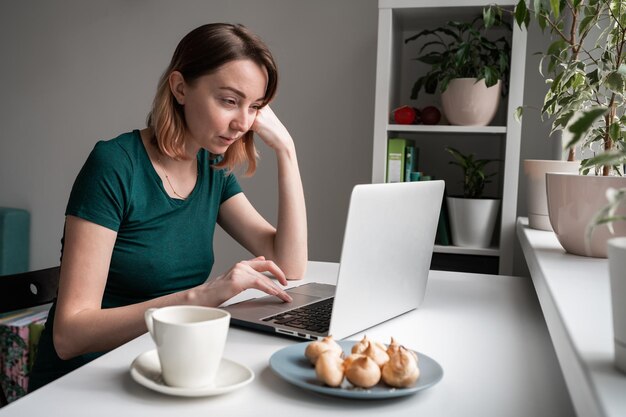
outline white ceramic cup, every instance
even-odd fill
[[[615,366],[626,374],[626,237],[616,237],[608,240],[607,247],[609,262],[610,283],[614,336],[615,358]]]
[[[158,356],[160,361],[163,380],[167,385],[175,387],[193,388],[214,386],[216,377],[221,361],[229,327],[230,314],[223,310],[216,308],[196,306],[171,306],[160,308],[150,308],[145,313],[145,321],[149,331],[157,347]]]

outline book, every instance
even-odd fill
[[[36,352],[35,348],[48,315],[51,304],[44,305],[3,315],[0,319],[0,383],[9,403],[25,395],[28,391],[28,377],[30,373]]]
[[[34,363],[38,350],[38,346],[41,335],[44,329],[47,317],[34,322],[29,325],[29,343],[28,347],[29,361],[29,374],[31,369],[32,370]]]
[[[386,183],[403,182],[405,181],[405,174],[406,156],[407,146],[413,146],[413,141],[401,138],[390,138],[388,142],[387,157],[387,162]]]
[[[411,145],[406,146],[405,159],[405,169],[404,181],[412,181],[411,174],[415,172],[418,172],[419,168],[418,164],[419,160],[419,147]]]

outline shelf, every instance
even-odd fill
[[[516,121],[512,110],[523,105],[524,75],[526,64],[526,32],[514,24],[511,33],[503,33],[508,39],[510,34],[511,56],[508,95],[502,99],[491,126],[415,125],[405,125],[393,124],[389,117],[393,108],[403,104],[418,107],[429,105],[439,106],[439,97],[411,99],[410,93],[418,76],[428,70],[428,64],[414,61],[424,43],[415,42],[405,46],[405,40],[423,30],[439,26],[450,20],[468,21],[481,13],[486,4],[495,3],[510,9],[517,4],[519,0],[497,0],[490,2],[474,0],[379,0],[375,107],[372,158],[372,183],[382,183],[386,180],[389,137],[400,137],[414,141],[421,149],[420,169],[448,181],[451,189],[458,185],[449,169],[450,158],[444,149],[450,145],[466,153],[480,153],[480,158],[500,160],[497,181],[492,184],[489,195],[499,195],[502,200],[497,231],[499,243],[498,247],[484,249],[437,246],[434,251],[442,265],[447,262],[455,267],[476,257],[475,263],[495,264],[499,275],[511,275],[513,271],[513,258],[515,237],[521,134],[521,124]]]
[[[519,218],[516,226],[517,234],[537,295],[577,416],[611,417],[624,416],[626,408],[626,376],[614,367],[614,350],[609,272],[607,259],[578,256],[566,253],[553,232],[528,228],[528,218]]]
[[[450,245],[449,246],[435,245],[434,250],[435,253],[444,253],[466,255],[493,256],[500,256],[500,250],[494,247],[486,248],[482,248],[462,247]]]
[[[465,126],[443,125],[409,125],[389,124],[387,127],[387,131],[392,132],[424,132],[428,133],[432,132],[447,133],[460,133],[493,134],[505,134],[507,130],[506,126]]]
[[[490,2],[488,2],[473,0],[463,0],[463,2],[459,2],[458,0],[420,0],[419,4],[422,9],[430,7],[433,8],[450,7],[455,6],[459,8],[462,6],[465,7],[483,7]],[[379,8],[382,9],[386,8],[393,9],[416,9],[416,0],[379,0]],[[500,0],[496,2],[502,6],[514,6],[519,0]]]

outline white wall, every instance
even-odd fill
[[[223,21],[243,23],[262,36],[275,54],[281,75],[278,95],[273,107],[296,140],[308,208],[311,259],[336,261],[340,251],[349,193],[354,184],[368,182],[370,176],[376,46],[377,0],[330,0],[308,1],[274,0],[185,1],[121,0],[94,1],[72,0],[11,2],[0,0],[0,78],[2,84],[0,106],[0,206],[25,208],[32,212],[31,269],[58,264],[65,205],[74,179],[95,142],[144,125],[158,77],[165,68],[179,39],[193,28],[208,22]],[[277,202],[274,155],[262,145],[260,168],[254,178],[241,181],[246,193],[261,212],[274,223]],[[236,260],[248,255],[221,233],[218,237],[216,273]]]
[[[0,1],[0,85],[0,206],[25,208],[31,212],[31,269],[58,264],[65,206],[73,180],[95,142],[144,125],[158,77],[165,68],[178,41],[188,31],[204,23],[216,21],[241,22],[262,36],[274,52],[282,76],[274,108],[296,140],[306,196],[309,220],[310,260],[338,261],[349,195],[354,184],[370,182],[371,168],[378,2],[374,0],[238,0],[220,1],[198,0],[110,0]],[[261,165],[255,177],[241,182],[249,198],[270,221],[274,222],[276,209],[275,162],[272,153],[261,146]],[[522,157],[550,157],[550,142],[541,138],[544,127],[524,119]],[[233,262],[248,255],[222,233],[217,234],[215,272],[221,272]],[[528,63],[526,97],[542,97],[543,82],[536,74],[536,64]],[[541,37],[529,40],[529,62],[534,51],[542,48]],[[525,214],[523,179],[520,185],[520,216]],[[525,273],[522,259],[517,270]]]

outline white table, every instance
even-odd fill
[[[579,417],[594,416],[626,416],[626,376],[615,369],[613,365],[614,352],[608,267],[607,259],[591,258],[567,254],[559,243],[554,233],[528,228],[527,219],[518,219],[517,231],[545,318],[574,406]]]
[[[337,415],[379,416],[383,413],[390,416],[477,416],[486,417],[571,416],[573,411],[531,283],[523,278],[431,271],[425,300],[421,308],[367,330],[368,337],[386,342],[392,334],[400,343],[435,358],[444,368],[444,377],[440,383],[415,395],[392,400],[358,401],[318,395],[293,386],[277,377],[268,366],[269,357],[276,351],[297,341],[238,329],[230,329],[225,356],[245,364],[255,371],[256,379],[245,388],[223,396],[191,399],[168,396],[153,392],[134,382],[129,375],[129,365],[137,355],[155,347],[147,333],[56,381],[0,410],[0,416],[97,416],[246,416]],[[335,282],[337,264],[310,262],[306,281]]]

